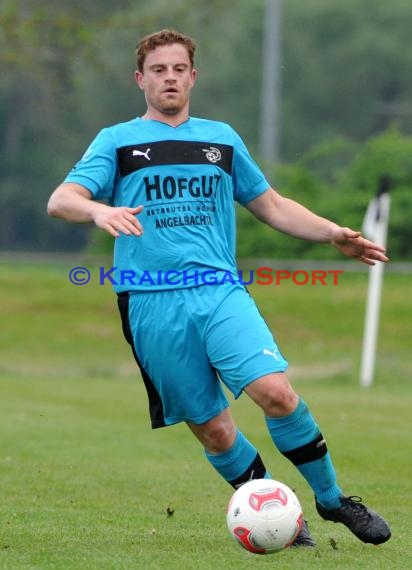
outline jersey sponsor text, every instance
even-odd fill
[[[171,200],[177,198],[181,199],[189,196],[193,198],[210,198],[215,195],[220,185],[222,176],[218,174],[206,175],[190,177],[191,178],[167,176],[163,177],[159,175],[149,176],[145,176],[143,180],[145,185],[146,199],[148,202],[166,199]]]

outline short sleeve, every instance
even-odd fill
[[[77,183],[88,189],[92,194],[94,199],[107,201],[113,203],[114,185],[118,169],[116,149],[114,141],[109,129],[103,129],[91,143],[81,159],[71,170],[65,180],[65,182]]]
[[[270,185],[260,168],[253,159],[239,135],[233,131],[234,135],[234,149],[233,170],[232,174],[234,187],[234,199],[243,205],[256,198],[268,189]]]

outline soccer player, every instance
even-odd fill
[[[194,66],[195,41],[173,30],[163,30],[142,38],[137,47],[136,83],[145,95],[147,110],[143,116],[103,129],[49,200],[47,213],[74,222],[91,222],[115,237],[114,260],[115,270],[110,276],[117,294],[124,335],[131,346],[148,394],[151,422],[153,429],[184,421],[203,446],[206,458],[216,471],[235,489],[252,478],[271,477],[257,450],[234,423],[221,383],[237,398],[244,392],[264,411],[268,432],[278,450],[296,466],[314,492],[317,511],[326,520],[344,523],[362,542],[378,544],[390,539],[390,529],[382,517],[364,505],[359,497],[345,496],[338,483],[326,442],[306,403],[294,391],[285,373],[288,365],[249,293],[239,281],[235,257],[235,200],[265,224],[293,237],[331,244],[344,254],[370,265],[388,260],[382,247],[364,238],[360,233],[322,218],[273,189],[234,130],[224,123],[189,116],[190,94],[198,76]],[[295,542],[295,546],[315,546],[306,524]]]

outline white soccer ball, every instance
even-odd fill
[[[299,500],[293,491],[283,483],[270,479],[257,479],[247,482],[235,491],[229,503],[227,513],[227,523],[230,534],[240,545],[252,553],[261,554],[275,553],[289,546],[295,539],[302,527],[303,517],[302,509]]]

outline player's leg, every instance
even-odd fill
[[[291,459],[308,481],[319,500],[327,509],[336,507],[342,493],[337,484],[334,470],[318,427],[306,406],[294,392],[284,373],[288,365],[277,347],[272,334],[258,311],[252,298],[242,289],[233,288],[216,310],[209,324],[207,339],[207,349],[210,360],[224,382],[236,397],[244,390],[265,412],[270,433],[276,446]],[[306,454],[303,461],[298,458],[295,462],[294,450],[304,448]]]
[[[262,408],[270,434],[274,443],[281,453],[293,463],[311,486],[319,502],[326,508],[337,508],[340,504],[340,498],[343,494],[336,480],[336,474],[324,439],[317,424],[304,401],[295,394],[288,381],[285,373],[277,373],[264,376],[252,382],[245,388],[245,392]]]
[[[389,539],[390,531],[383,519],[359,503],[345,499],[336,479],[336,473],[325,441],[316,422],[305,403],[292,389],[285,374],[287,363],[278,349],[271,333],[256,307],[252,298],[244,291],[235,288],[216,310],[207,335],[207,347],[209,358],[224,382],[237,398],[245,390],[264,411],[269,431],[276,446],[297,468],[305,478],[313,490],[317,500],[318,510],[322,517],[342,522],[362,540],[376,543]]]
[[[272,371],[275,346],[270,333],[267,334],[268,342],[263,351],[261,345],[257,346],[257,338],[261,339],[260,334],[256,336],[252,330],[252,339],[250,343],[247,339],[244,347],[245,331],[249,329],[257,311],[252,299],[243,289],[229,285],[225,293],[224,287],[219,287],[223,299],[220,303],[214,302],[208,314],[207,323],[204,333],[208,355],[214,368],[217,369],[221,378],[236,397],[241,394],[245,381],[254,379],[255,370],[253,362],[256,350],[263,357],[259,370]],[[228,409],[221,416],[216,418],[208,425],[189,426],[205,447],[207,458],[216,470],[235,488],[252,479],[271,477],[257,450],[234,425]],[[226,447],[212,447],[208,440],[210,431],[215,435],[216,424],[221,429],[222,418],[229,421],[232,426],[231,439],[226,441]],[[315,543],[309,531],[305,520],[302,528],[293,546],[314,547]],[[203,297],[202,305],[207,311],[207,288],[199,288]],[[288,365],[278,353],[277,368],[282,370]],[[239,322],[239,313],[245,318]],[[248,320],[252,315],[252,321]],[[293,407],[293,402],[289,404]]]
[[[226,409],[219,415],[205,423],[200,425],[188,423],[189,428],[204,446],[206,457],[218,473],[235,489],[252,479],[271,478],[257,450],[236,427],[229,409]],[[313,547],[317,545],[309,533],[307,522],[303,521],[302,529],[292,545],[296,547]]]
[[[226,409],[217,416],[202,424],[196,424],[188,422],[188,426],[203,445],[207,459],[217,472],[235,489],[251,479],[264,478],[271,478],[257,450],[236,427],[229,409]]]
[[[268,476],[257,450],[236,428],[215,369],[211,367],[203,345],[203,340],[199,332],[199,326],[193,317],[200,313],[196,308],[197,291],[181,291],[137,296],[119,295],[119,307],[122,317],[123,329],[127,340],[131,345],[148,393],[152,427],[159,427],[184,420],[203,445],[207,459],[223,478],[235,487],[250,479]],[[199,304],[207,316],[206,301],[199,300]],[[209,298],[212,310],[216,303]]]
[[[323,435],[304,401],[296,396],[296,408],[290,411],[290,405],[284,405],[285,401],[289,403],[293,400],[291,393],[292,389],[284,373],[263,376],[248,385],[245,390],[248,394],[264,411],[268,428],[274,443],[281,453],[293,463],[308,482],[314,491],[318,513],[326,520],[344,523],[362,542],[377,544],[387,541],[391,535],[389,527],[382,517],[362,504],[360,497],[345,497],[337,483],[335,470]]]

